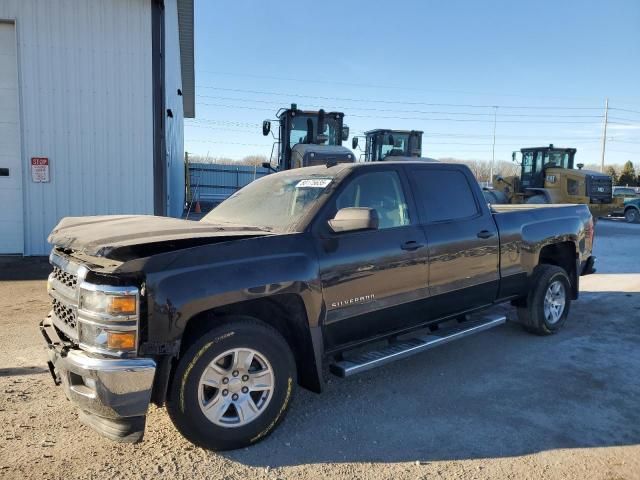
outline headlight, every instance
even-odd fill
[[[129,316],[137,314],[137,290],[108,291],[100,290],[92,290],[81,288],[80,295],[80,303],[79,308],[92,313],[119,316]]]
[[[78,329],[80,346],[90,351],[118,356],[125,356],[136,352],[137,347],[139,300],[139,290],[134,287],[121,287],[89,284],[85,282],[80,287],[80,292],[78,312]]]

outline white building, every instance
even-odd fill
[[[193,0],[0,0],[0,254],[48,255],[47,235],[61,217],[108,214],[149,214],[181,216],[184,202],[183,117],[194,117]]]

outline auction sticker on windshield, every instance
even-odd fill
[[[319,178],[317,179],[305,179],[300,181],[296,184],[295,188],[324,188],[331,183],[332,179],[328,178]]]

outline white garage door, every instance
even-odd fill
[[[13,23],[8,23],[0,21],[0,254],[23,254],[23,235],[22,180],[20,144],[20,130],[18,110],[18,85],[16,47],[15,27]]]

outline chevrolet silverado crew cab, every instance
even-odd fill
[[[475,313],[499,303],[512,302],[526,330],[543,335],[555,333],[566,323],[571,301],[577,299],[579,276],[592,271],[593,220],[586,205],[525,205],[489,206],[468,167],[460,165],[409,161],[312,166],[265,176],[237,192],[198,222],[150,216],[100,216],[63,219],[50,234],[52,272],[47,282],[53,308],[40,327],[48,347],[50,371],[79,411],[82,420],[106,436],[121,441],[141,440],[149,402],[165,407],[178,430],[193,443],[211,449],[231,449],[253,444],[268,435],[283,418],[297,385],[320,393],[326,375],[348,376],[503,323],[505,316]]]

